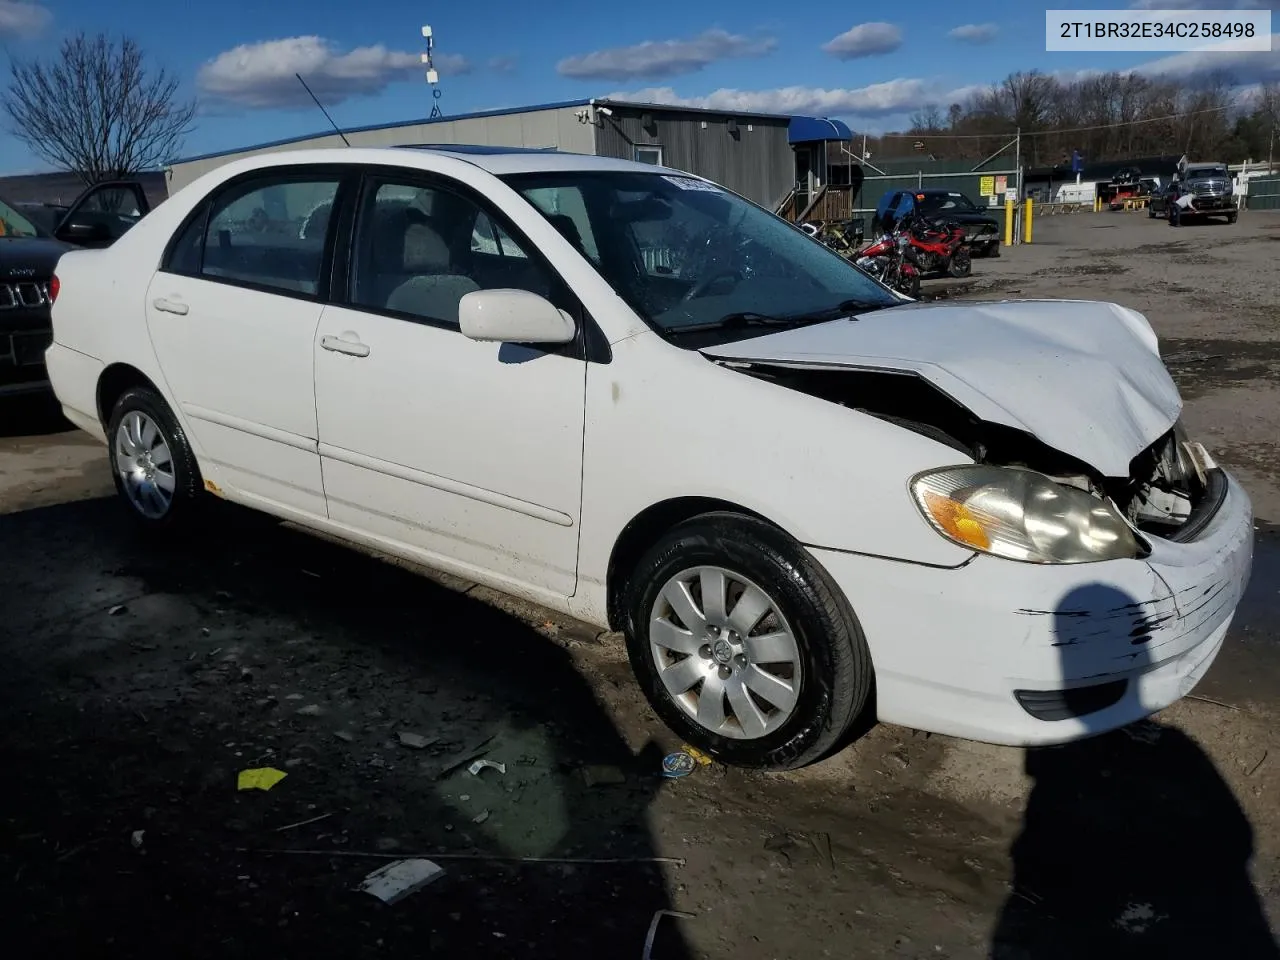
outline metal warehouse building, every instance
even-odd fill
[[[796,192],[799,181],[805,194],[822,186],[825,163],[812,163],[814,156],[825,157],[827,142],[850,140],[850,129],[839,121],[786,115],[715,111],[601,99],[585,99],[519,108],[488,111],[343,131],[352,146],[390,146],[432,144],[466,144],[548,149],[660,164],[710,178],[770,209],[777,209]],[[325,133],[174,161],[166,172],[170,195],[221,164],[247,156],[279,151],[344,145],[337,133]]]

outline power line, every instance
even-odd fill
[[[868,134],[869,139],[896,139],[917,140],[924,139],[943,140],[988,139],[1046,136],[1103,130],[1148,123],[1178,119],[1211,113],[1218,113],[1233,109],[1235,105],[1227,105],[1218,107],[1154,117],[1091,126],[1023,132],[1009,131],[965,135],[924,133],[920,134]]]

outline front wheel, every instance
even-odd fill
[[[919,272],[909,265],[905,265],[899,269],[898,276],[894,285],[894,289],[914,300],[918,300],[920,296],[920,281]]]
[[[115,403],[107,427],[109,458],[117,491],[144,529],[161,530],[184,524],[196,514],[202,490],[198,466],[185,434],[164,399],[150,387],[137,387],[125,391]]]
[[[626,635],[630,661],[644,692],[660,717],[685,741],[730,765],[792,770],[822,758],[846,733],[867,704],[873,680],[869,651],[852,610],[832,580],[800,544],[763,521],[731,513],[711,513],[694,518],[670,530],[643,558],[628,585]]]
[[[1226,222],[1229,224],[1236,224],[1238,217],[1238,212],[1232,212],[1227,215]]]

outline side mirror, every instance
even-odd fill
[[[467,293],[459,300],[459,324],[463,335],[475,341],[528,344],[563,344],[572,341],[577,332],[573,319],[538,294],[519,289],[493,289]]]

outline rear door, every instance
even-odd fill
[[[149,288],[146,307],[151,334],[165,379],[219,484],[262,504],[324,517],[325,513],[318,448],[313,369],[313,344],[329,282],[329,212],[343,187],[347,168],[277,167],[234,180],[217,191],[180,228]]]

